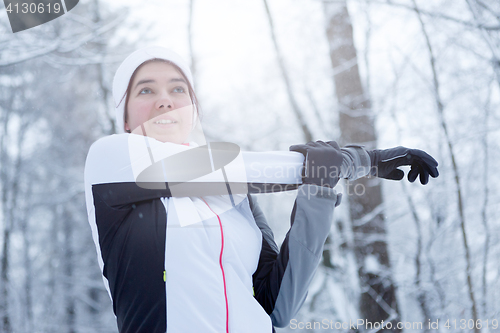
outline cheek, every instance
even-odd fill
[[[194,109],[190,103],[188,103],[188,105],[183,108],[182,113],[182,118],[183,122],[185,125],[186,129],[190,131],[193,119],[193,111]]]
[[[129,124],[141,124],[148,120],[149,112],[151,108],[148,102],[140,101],[130,101],[128,105],[128,120]]]

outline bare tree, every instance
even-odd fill
[[[189,7],[188,28],[188,41],[191,61],[190,68],[195,82],[196,82],[197,70],[197,61],[194,50],[194,45],[193,38],[194,34],[193,29],[194,22],[193,17],[195,0],[189,0]]]
[[[491,88],[488,93],[488,100],[485,107],[484,124],[484,134],[482,140],[484,159],[483,179],[484,193],[484,197],[481,215],[483,226],[485,230],[485,236],[484,253],[482,275],[482,293],[483,291],[482,309],[483,317],[487,317],[487,293],[488,289],[487,278],[487,273],[489,257],[490,243],[490,228],[487,215],[488,207],[489,206],[490,186],[488,181],[489,169],[489,159],[488,128],[490,113],[490,108]]]
[[[396,321],[400,318],[396,296],[396,288],[393,281],[386,239],[386,230],[384,220],[380,183],[371,179],[364,178],[348,185],[348,193],[363,189],[362,195],[349,195],[349,209],[354,237],[354,251],[358,267],[358,273],[362,290],[359,302],[360,315],[369,322],[383,322]],[[335,90],[339,106],[339,123],[341,131],[341,144],[354,143],[362,143],[371,148],[376,147],[376,137],[371,110],[371,102],[362,85],[358,67],[358,62],[353,39],[352,29],[346,1],[324,2],[324,10],[326,18],[326,34],[330,49],[330,58],[334,74]],[[367,264],[376,261],[376,267]],[[392,330],[398,331],[395,323]]]
[[[0,277],[1,285],[1,291],[0,310],[2,318],[2,325],[3,331],[8,333],[13,331],[11,316],[10,302],[11,296],[9,292],[11,288],[10,281],[10,269],[11,265],[10,252],[11,238],[14,231],[14,227],[19,219],[19,200],[22,195],[21,178],[21,172],[24,160],[23,151],[23,147],[26,131],[29,123],[27,119],[29,114],[23,113],[18,106],[23,98],[26,91],[26,87],[17,87],[17,94],[11,91],[12,95],[7,99],[9,104],[1,106],[2,112],[2,117],[4,122],[0,138],[0,183],[2,191],[1,201],[3,224],[3,244],[1,258],[1,273]],[[20,121],[20,125],[16,132],[12,133],[12,123],[14,118]]]
[[[82,177],[86,154],[91,143],[106,133],[101,128],[114,131],[109,119],[99,122],[99,114],[108,115],[110,95],[110,72],[125,56],[108,56],[104,49],[124,14],[110,14],[98,7],[98,2],[88,18],[87,4],[81,4],[67,20],[61,19],[23,35],[35,42],[31,45],[21,43],[22,39],[11,38],[3,41],[0,74],[10,79],[1,81],[0,98],[0,172],[1,208],[0,225],[2,229],[0,260],[0,331],[9,333],[22,331],[79,332],[82,326],[97,330],[117,328],[112,317],[111,306],[98,269],[84,205],[83,181]],[[19,244],[11,241],[20,236],[22,240],[22,251],[14,251]],[[91,98],[97,95],[103,98]]]
[[[300,108],[294,94],[291,81],[285,61],[283,54],[280,48],[275,31],[272,16],[268,4],[267,0],[264,0],[264,4],[270,28],[270,32],[274,48],[277,58],[278,63],[286,90],[290,105],[295,116],[298,122],[304,136],[305,141],[308,142],[313,140],[313,134],[300,110]]]
[[[429,304],[428,296],[423,284],[425,281],[422,270],[424,266],[424,246],[423,223],[420,217],[414,200],[408,191],[404,183],[402,183],[402,189],[410,211],[417,233],[417,246],[415,256],[415,275],[414,282],[417,296],[416,297],[424,318],[423,322],[428,323],[433,317]],[[391,116],[397,128],[397,139],[399,143],[402,139],[402,130],[398,120],[394,104],[390,108]],[[395,79],[391,89],[396,96],[398,92],[398,83],[401,75],[398,69],[394,67],[394,73]],[[424,332],[429,332],[430,328],[427,325],[423,325]]]
[[[433,84],[435,100],[440,121],[440,124],[445,136],[452,164],[454,176],[458,206],[458,210],[463,243],[465,252],[466,266],[466,273],[468,292],[471,303],[472,320],[477,323],[477,308],[472,280],[472,262],[466,230],[466,225],[462,195],[462,191],[460,181],[460,177],[454,151],[454,147],[448,131],[448,127],[444,115],[444,105],[440,94],[439,85],[439,81],[436,68],[436,61],[432,45],[429,36],[415,0],[413,0],[415,11],[421,24],[423,34],[425,38],[428,49],[433,79]],[[479,328],[475,325],[473,330],[477,333],[479,332]]]

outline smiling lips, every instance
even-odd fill
[[[176,121],[169,119],[161,119],[154,122],[156,124],[170,124],[177,123]]]

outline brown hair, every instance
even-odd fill
[[[163,59],[159,58],[154,58],[144,62],[136,68],[131,77],[128,84],[127,89],[121,101],[125,98],[124,113],[123,118],[124,116],[124,125],[127,121],[128,109],[128,103],[130,94],[132,87],[133,82],[135,78],[136,74],[140,68],[146,64],[153,62],[162,62],[171,65],[180,73],[182,77],[186,82],[188,86],[188,90],[191,101],[195,108],[199,117],[200,115],[200,108],[198,100],[191,83],[185,75],[183,71],[174,63],[168,60]]]

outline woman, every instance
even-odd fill
[[[360,146],[351,146],[341,150],[335,142],[314,142],[290,147],[296,152],[246,153],[229,144],[215,149],[204,141],[198,117],[198,106],[189,69],[182,59],[172,51],[158,47],[148,47],[137,51],[125,59],[117,71],[113,84],[118,130],[128,132],[103,138],[93,144],[88,154],[85,171],[87,210],[104,282],[111,297],[120,332],[274,332],[273,326],[285,327],[299,310],[307,294],[307,289],[321,258],[323,246],[331,226],[334,208],[341,202],[334,189],[340,174],[347,178],[354,179],[367,174],[372,166],[382,168],[387,178],[398,178],[396,166],[412,164],[411,181],[420,173],[422,183],[427,183],[428,175],[437,176],[437,162],[423,152],[400,147],[392,150],[367,152]],[[283,190],[299,188],[291,216],[291,227],[279,251],[262,211],[249,193]],[[347,167],[353,163],[365,171],[360,175]]]

